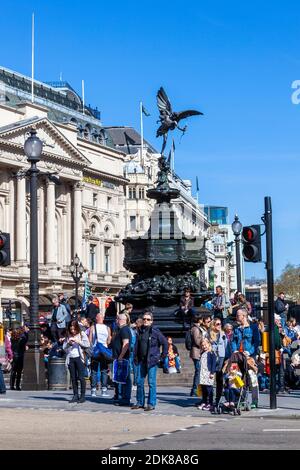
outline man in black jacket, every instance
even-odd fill
[[[146,310],[143,315],[143,325],[138,333],[134,353],[137,366],[137,403],[131,409],[137,409],[142,408],[146,411],[154,410],[156,405],[156,384],[157,366],[161,359],[165,359],[168,353],[168,341],[158,328],[153,326],[153,313]],[[145,396],[144,383],[146,376],[148,376],[149,393],[148,397],[147,406],[144,409],[145,404]],[[162,346],[162,354],[160,351]]]
[[[288,304],[284,301],[285,299],[285,294],[282,292],[280,292],[277,299],[275,303],[275,310],[276,314],[280,315],[281,319],[283,319],[286,321],[287,316]]]
[[[95,323],[97,314],[99,313],[99,308],[93,303],[93,299],[94,299],[93,295],[90,295],[88,298],[88,303],[86,311],[86,318],[87,318],[91,319],[93,323]]]

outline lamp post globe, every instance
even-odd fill
[[[243,227],[240,221],[239,220],[237,213],[235,216],[234,222],[232,224],[232,230],[235,236],[239,236],[241,232]]]
[[[36,162],[40,161],[40,158],[42,154],[43,143],[42,142],[38,137],[35,129],[31,129],[30,131],[30,135],[25,142],[24,147],[24,152],[29,162]]]

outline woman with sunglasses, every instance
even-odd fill
[[[208,334],[208,337],[212,345],[212,349],[216,356],[216,407],[219,402],[222,395],[223,387],[223,374],[222,370],[226,353],[227,344],[228,340],[222,328],[222,323],[219,318],[215,318],[211,323]]]

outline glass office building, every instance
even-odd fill
[[[204,211],[207,216],[208,221],[213,224],[224,225],[225,225],[229,224],[228,217],[228,208],[226,207],[214,206],[204,206]]]

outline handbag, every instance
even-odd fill
[[[2,369],[3,373],[10,373],[12,368],[12,364],[10,360],[6,358],[2,364]]]
[[[113,382],[122,384],[126,384],[127,376],[128,378],[129,368],[129,361],[125,359],[119,360],[118,361],[117,359],[113,361]]]
[[[112,351],[112,350],[106,347],[101,343],[98,342],[97,330],[95,324],[95,336],[96,342],[92,348],[91,349],[92,351],[91,358],[96,361],[100,361],[102,359],[109,363],[113,362]]]

